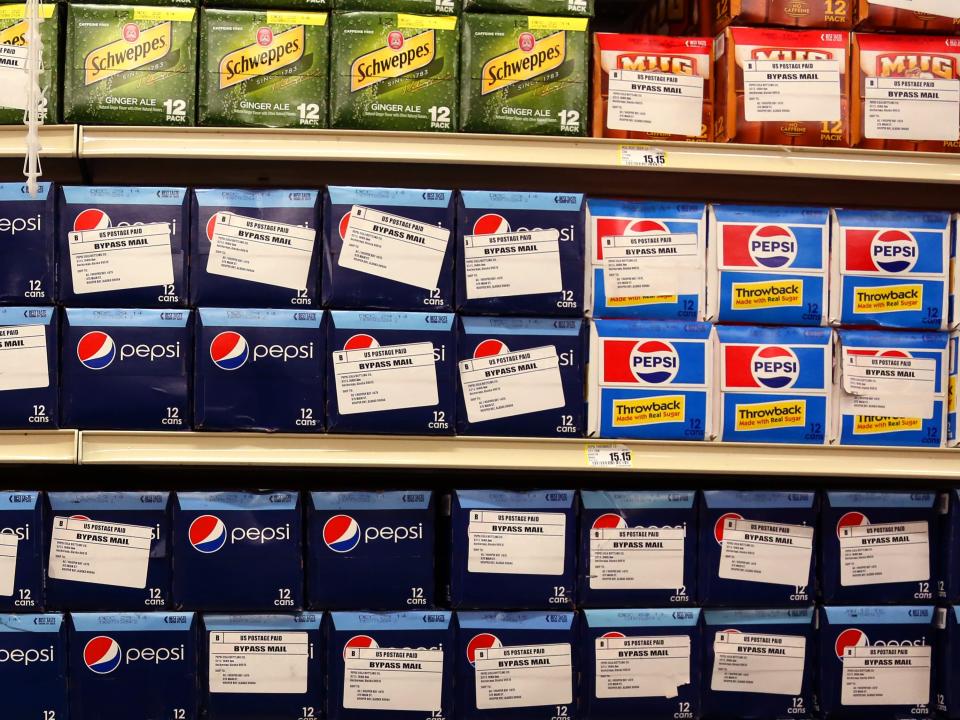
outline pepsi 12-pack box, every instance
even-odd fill
[[[0,429],[54,429],[59,427],[60,382],[59,375],[59,340],[60,316],[56,308],[27,306],[0,306]]]
[[[943,498],[948,513],[945,524],[942,528],[943,535],[942,550],[940,556],[943,585],[939,588],[938,599],[944,600],[952,605],[960,605],[960,489],[954,488]]]
[[[953,720],[960,718],[960,607],[938,608],[938,633],[936,654],[938,663],[938,670],[936,674],[937,702],[937,710],[941,716]]]
[[[28,612],[44,609],[43,589],[44,585],[43,570],[43,509],[39,491],[5,491],[0,494],[0,612]]]
[[[57,613],[43,614],[0,614],[0,676],[0,691],[3,695],[4,715],[10,718],[68,718],[68,688],[67,630],[64,615]]]
[[[39,182],[36,196],[30,195],[25,183],[0,183],[0,266],[4,269],[0,279],[0,304],[26,305],[31,304],[51,305],[56,300],[55,231],[56,196],[51,182]]]

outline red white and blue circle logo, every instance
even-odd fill
[[[870,245],[870,256],[878,270],[893,274],[907,272],[915,266],[919,254],[916,240],[911,233],[901,230],[881,230],[872,239]]]
[[[600,636],[601,639],[622,639],[626,637],[624,633],[617,631],[609,631]]]
[[[228,371],[237,370],[245,364],[249,357],[249,346],[245,338],[237,332],[231,331],[224,331],[215,336],[211,342],[209,351],[211,360],[218,368]]]
[[[326,521],[322,531],[324,542],[329,549],[337,553],[347,553],[356,548],[360,541],[361,534],[359,525],[355,519],[348,515],[339,514],[333,516]]]
[[[494,635],[489,633],[479,633],[472,638],[468,643],[466,650],[467,659],[471,665],[474,665],[477,651],[485,649],[502,647],[501,640]]]
[[[83,335],[80,339],[77,346],[77,357],[83,366],[92,370],[103,370],[113,362],[117,353],[116,346],[111,336],[101,331],[92,331]]]
[[[743,516],[738,513],[726,513],[719,517],[714,526],[714,533],[715,539],[718,544],[722,544],[724,537],[724,530],[726,522],[731,519],[738,520],[742,520]]]
[[[75,218],[73,226],[74,231],[78,231],[99,230],[111,227],[111,218],[103,211],[96,208],[92,208],[81,211]]]
[[[367,635],[356,635],[347,640],[344,646],[343,653],[344,659],[349,658],[349,651],[354,648],[358,649],[373,648],[379,647],[375,639]]]
[[[474,222],[473,231],[473,235],[481,235],[502,234],[511,232],[511,228],[508,221],[500,215],[495,213],[488,213],[481,216]]]
[[[498,339],[485,339],[478,344],[473,354],[473,358],[480,358],[489,357],[509,352],[509,347],[502,341]]]
[[[107,636],[96,636],[87,642],[83,651],[83,659],[88,669],[97,674],[103,675],[108,674],[116,670],[122,660],[122,654],[120,646],[114,639]]]
[[[615,529],[626,528],[627,524],[624,518],[617,514],[613,513],[606,513],[596,518],[592,525],[592,529]]]
[[[379,347],[378,341],[370,335],[361,333],[351,336],[344,344],[344,350],[352,350],[376,348]]]
[[[670,382],[675,378],[679,370],[679,356],[676,349],[671,343],[660,340],[649,340],[639,342],[630,352],[630,368],[635,377],[642,382],[650,384],[662,384]]]
[[[751,361],[751,374],[760,386],[772,389],[782,389],[792,387],[799,377],[799,360],[791,348],[780,346],[769,345],[758,348],[755,352]]]
[[[862,630],[855,628],[850,628],[842,631],[838,636],[835,642],[835,653],[838,659],[843,659],[847,648],[865,647],[869,645],[869,638]]]
[[[222,520],[213,515],[201,515],[191,523],[188,533],[190,543],[195,550],[205,554],[212,554],[222,549],[226,542],[227,536],[227,529]]]
[[[863,513],[855,511],[845,513],[838,521],[836,530],[838,538],[842,536],[842,528],[866,526],[870,524],[868,517]]]
[[[748,240],[748,249],[751,257],[757,265],[769,268],[779,268],[791,266],[797,257],[798,244],[795,236],[790,228],[782,226],[770,225],[761,225],[753,229]]]

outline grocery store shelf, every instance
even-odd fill
[[[0,431],[0,463],[46,463],[75,464],[78,459],[78,432],[74,430],[53,430],[49,431]]]
[[[40,137],[42,148],[41,157],[72,158],[77,156],[78,125],[49,125],[40,128]],[[0,158],[22,157],[25,153],[26,127],[22,125],[0,125]]]

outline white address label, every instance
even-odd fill
[[[689,76],[665,73],[644,73],[626,70],[610,71],[607,124],[610,129],[697,137],[701,132],[704,92],[704,79],[699,76]]]
[[[0,533],[0,596],[12,596],[14,593],[15,578],[19,538],[11,533]]]
[[[929,530],[927,522],[892,523],[840,527],[839,538],[841,557],[841,586],[858,586],[885,583],[926,581],[930,579],[929,552]]]
[[[50,383],[49,377],[45,326],[0,326],[0,391],[48,387]]]
[[[752,634],[728,631],[716,632],[714,644],[715,655],[711,685],[712,691],[747,692],[796,696],[801,693],[806,645],[806,637],[771,634]]]
[[[307,632],[284,632],[238,631],[224,632],[215,631],[210,633],[209,648],[209,671],[210,693],[248,694],[306,694],[308,687],[308,659],[312,653]]]
[[[433,343],[429,342],[417,343],[332,352],[339,413],[344,415],[438,405],[439,401]]]
[[[960,8],[955,0],[869,0],[873,4],[907,10],[919,13],[936,15],[955,19],[960,17]]]
[[[344,660],[343,708],[360,709],[433,712],[440,710],[443,679],[443,650],[383,648],[347,648]]]
[[[461,361],[459,365],[461,385],[469,421],[474,423],[565,407],[565,401],[559,365],[559,358],[555,346],[545,346]]]
[[[642,235],[608,236],[602,237],[604,288],[607,299],[615,299],[617,305],[641,304],[639,299],[654,296],[673,296],[681,294],[696,294],[702,288],[704,279],[703,273],[704,261],[700,255],[697,235],[690,233],[651,233]],[[632,304],[630,298],[638,298]]]
[[[895,705],[910,707],[929,704],[930,689],[932,646],[906,646],[888,647],[867,646],[862,647],[847,647],[844,652],[841,697],[841,704],[847,706]]]
[[[937,141],[957,141],[960,137],[960,83],[957,79],[948,80],[916,78],[867,78],[865,82],[864,136],[873,139],[926,140]]]
[[[814,528],[805,526],[743,519],[728,518],[724,523],[722,548],[718,576],[724,579],[766,583],[799,587],[808,585],[813,550]]]
[[[476,690],[476,707],[480,710],[486,710],[547,705],[566,705],[572,702],[572,679],[571,645],[567,643],[538,645],[494,647],[477,650],[475,656]]]
[[[468,299],[478,299],[561,292],[562,282],[559,246],[559,232],[555,229],[546,229],[482,235],[468,235],[464,237],[464,262],[466,281],[466,295]]]
[[[684,528],[655,528],[638,527],[634,528],[594,528],[590,530],[590,569],[589,582],[591,589],[607,590],[624,589],[677,589],[683,587],[684,543],[686,532]]]
[[[69,232],[68,239],[72,280],[75,292],[79,294],[171,285],[174,281],[170,223],[159,222],[106,228],[101,229]]]
[[[890,417],[932,418],[936,385],[936,360],[928,358],[911,358],[856,355],[845,350],[842,377],[842,386],[845,394],[841,396],[841,411],[846,414],[860,414]]]
[[[667,698],[677,698],[679,687],[690,683],[691,648],[690,637],[686,635],[663,636],[601,637],[595,639],[595,666],[596,698],[658,697]]]
[[[744,63],[743,74],[745,101],[745,118],[747,122],[778,121],[836,121],[841,119],[841,81],[840,63],[836,60],[783,61],[773,60],[749,60]]]
[[[144,526],[99,521],[74,517],[54,517],[49,560],[49,577],[55,579],[141,589],[146,587],[147,575],[153,528]]]
[[[566,518],[564,513],[492,511],[471,510],[467,529],[469,546],[468,557],[468,573],[523,574],[556,576],[563,574],[565,559]]]
[[[19,46],[4,44],[0,46],[0,87],[4,88],[0,96],[0,107],[24,110],[26,108],[28,95],[29,81],[29,76],[26,70],[28,50],[26,46]]]

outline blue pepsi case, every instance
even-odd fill
[[[430,718],[454,718],[454,671],[455,635],[450,611],[432,611],[376,612],[330,612],[327,622],[327,719],[332,720],[426,720]]]
[[[432,490],[401,490],[378,492],[345,491],[341,492],[311,492],[307,520],[307,559],[308,605],[313,608],[336,609],[360,608],[369,609],[433,608],[436,603],[436,590],[434,556],[435,544],[435,512]],[[370,578],[371,582],[345,582],[343,578]]]
[[[200,308],[197,313],[194,397],[194,422],[197,430],[252,430],[278,432],[322,432],[324,419],[324,312],[319,310]]]
[[[592,198],[587,201],[587,250],[589,258],[586,279],[586,315],[601,318],[626,318],[656,320],[702,321],[705,317],[706,293],[706,205],[702,203],[645,202]]]
[[[301,189],[194,189],[191,193],[192,210],[191,223],[190,303],[194,307],[316,308],[318,304],[319,206],[320,191]]]
[[[55,284],[56,277],[55,254],[55,219],[56,199],[52,183],[39,182],[36,196],[30,196],[26,183],[0,183],[0,267],[4,268],[0,280],[0,304],[24,305],[29,304],[51,305],[56,301]]]
[[[934,492],[849,492],[827,491],[821,514],[822,590],[824,604],[902,604],[934,602],[938,594],[938,584],[941,579],[941,513],[945,513],[947,501]]]
[[[193,349],[191,310],[90,309],[68,308],[66,313],[61,342],[61,424],[66,427],[86,429],[135,430],[187,430],[192,424],[188,397]]]
[[[820,608],[819,677],[820,706],[824,718],[860,718],[874,720],[901,720],[930,717],[934,702],[932,691],[936,636],[935,622],[936,610],[933,606],[858,606],[828,607]]]
[[[73,613],[69,619],[70,667],[70,720],[161,720],[167,718],[195,720],[199,717],[199,706],[196,616],[192,613]]]
[[[56,308],[23,306],[0,307],[0,429],[54,429],[59,427],[59,378],[58,369],[60,317]]]
[[[697,602],[698,511],[694,491],[605,491],[581,490],[578,590],[578,602],[581,607],[627,607],[688,606]]]
[[[456,400],[456,337],[453,313],[421,313],[333,310],[330,314],[327,330],[327,351],[331,355],[326,369],[327,427],[330,432],[411,434],[416,435],[453,435],[455,426]]]
[[[710,324],[657,321],[599,320],[592,321],[590,351],[591,362],[588,375],[588,435],[592,437],[696,441],[710,439],[713,434],[713,400],[714,330]]]
[[[960,718],[960,607],[938,608],[937,660],[936,687],[937,712],[940,716],[953,720]]]
[[[960,331],[955,331],[949,336],[948,353],[948,359],[949,367],[948,372],[947,445],[954,446],[960,444],[960,429],[958,429],[957,384],[960,371]]]
[[[3,696],[3,717],[19,720],[43,720],[68,717],[68,703],[67,688],[68,678],[67,631],[63,615],[58,613],[44,614],[20,614],[0,615],[0,692]]]
[[[955,488],[948,492],[946,499],[948,506],[948,514],[942,527],[944,534],[941,557],[943,585],[939,589],[938,598],[953,604],[960,604],[960,489]]]
[[[581,626],[581,655],[580,716],[586,720],[634,720],[641,717],[653,720],[689,720],[700,716],[701,629],[699,608],[684,609],[589,609],[584,611]]]
[[[46,607],[61,610],[105,610],[142,611],[167,608],[170,600],[171,570],[169,492],[48,492],[45,543],[47,562]]]
[[[703,492],[700,514],[700,554],[699,558],[700,598],[705,606],[778,607],[811,605],[815,597],[815,537],[819,508],[817,493],[813,492],[707,490]]]
[[[322,613],[292,613],[253,615],[204,615],[203,648],[204,703],[206,720],[310,720],[323,717],[324,687],[324,648],[321,627]]]
[[[63,304],[87,307],[185,307],[187,303],[187,273],[189,249],[189,209],[185,187],[62,186],[59,195],[57,243],[59,254],[59,299]]]
[[[460,389],[457,413],[457,434],[520,437],[578,437],[584,434],[584,369],[586,365],[586,323],[578,319],[459,317],[458,324],[459,385]]]
[[[0,491],[0,612],[27,612],[43,609],[43,561],[42,546],[43,510],[39,491]]]
[[[460,191],[457,219],[457,311],[473,314],[580,317],[584,312],[584,235],[585,219],[583,194],[574,193],[549,193]]]
[[[431,310],[448,312],[454,310],[454,237],[455,210],[452,190],[329,186],[325,195],[322,292],[324,306],[342,309],[373,309],[419,311]]]
[[[953,237],[952,217],[949,212],[834,209],[833,214],[833,244],[831,288],[831,319],[834,324],[927,330],[945,330],[949,328],[949,296],[950,288],[949,259]]]
[[[577,648],[579,636],[577,615],[573,612],[550,611],[546,612],[457,612],[457,716],[465,720],[554,720],[558,718],[576,719],[580,653]]]
[[[830,236],[829,210],[823,207],[758,206],[715,204],[710,207],[708,317],[719,322],[758,324],[818,326],[827,324],[827,283]]]
[[[173,514],[175,558],[173,581],[174,604],[178,608],[231,611],[269,611],[296,610],[303,607],[302,523],[298,493],[293,491],[264,491],[260,492],[180,492],[176,494]]]
[[[458,490],[453,493],[451,525],[452,529],[450,587],[452,608],[561,609],[574,607],[576,555],[576,518],[573,491],[564,490],[512,491],[490,490]]]

